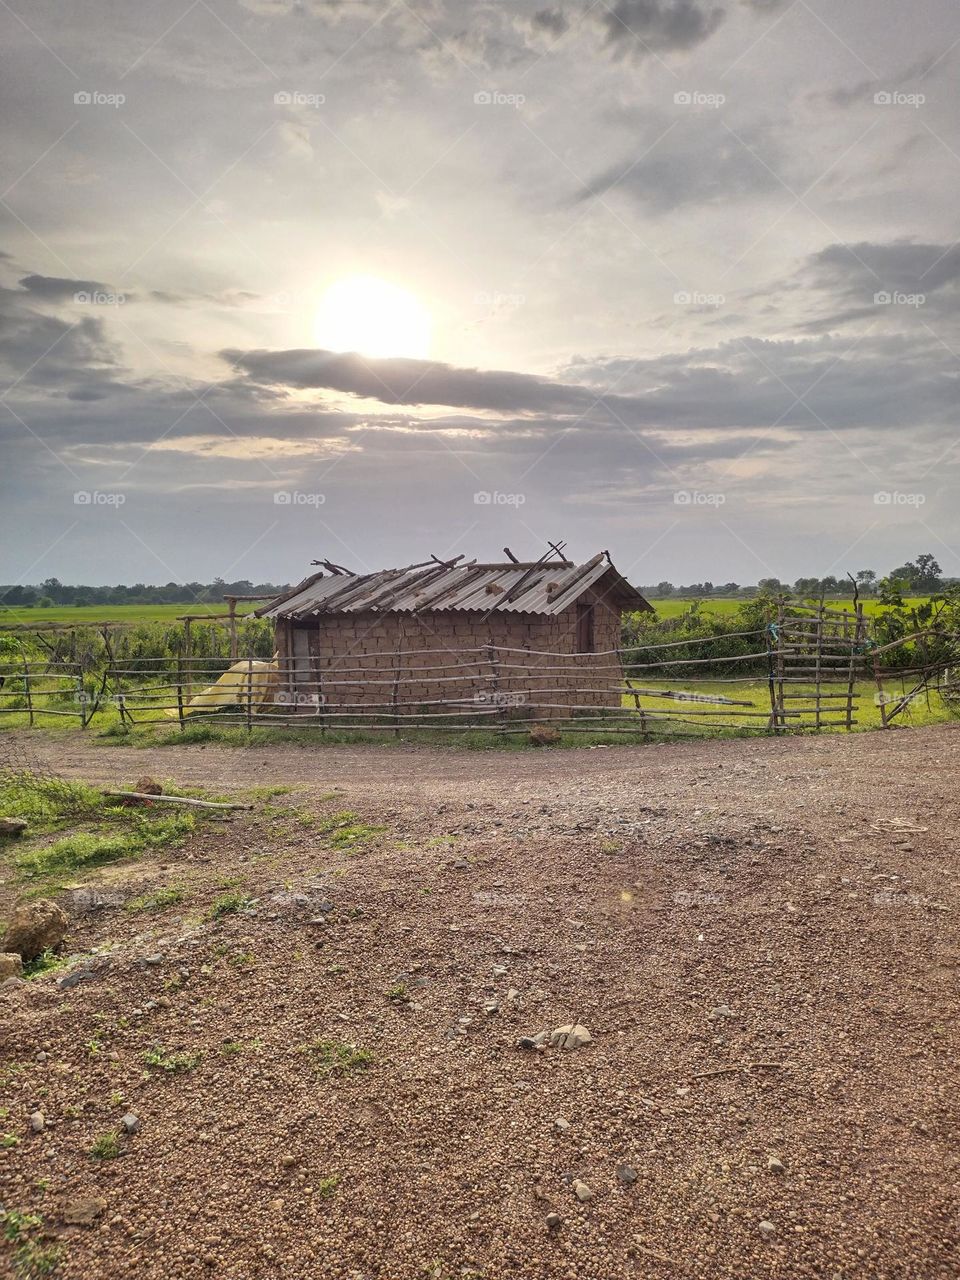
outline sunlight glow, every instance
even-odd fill
[[[341,352],[353,351],[371,357],[395,357],[424,358],[430,353],[430,316],[426,309],[412,293],[377,277],[356,276],[341,280],[329,287],[322,298],[315,325],[315,342],[324,349]]]

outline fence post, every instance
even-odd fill
[[[771,712],[769,727],[772,732],[776,733],[778,724],[778,713],[775,680],[774,655],[772,640],[776,632],[777,624],[772,621],[768,621],[765,633],[767,652],[768,674],[768,684]]]
[[[178,719],[181,732],[185,730],[182,663],[182,657],[178,657],[177,662],[177,683],[176,688]]]
[[[252,718],[253,694],[252,679],[253,669],[252,664],[253,660],[251,656],[247,658],[247,702],[246,725],[248,733],[252,730]]]
[[[30,670],[28,661],[24,660],[23,666],[24,672],[24,686],[30,726],[32,727],[35,723],[30,684]]]

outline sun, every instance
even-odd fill
[[[322,297],[315,325],[315,341],[323,349],[341,352],[355,352],[371,357],[395,357],[424,358],[429,354],[431,325],[428,311],[414,294],[378,277],[361,275],[343,279],[331,285]]]

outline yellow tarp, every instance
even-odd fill
[[[274,661],[254,660],[243,660],[232,665],[216,682],[197,694],[184,706],[183,714],[188,715],[196,711],[234,705],[246,706],[251,696],[255,709],[274,700],[278,689],[278,663]],[[170,708],[165,713],[172,718],[178,718],[178,710]]]

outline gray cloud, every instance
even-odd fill
[[[617,0],[612,7],[601,6],[599,19],[606,32],[608,45],[620,55],[640,59],[651,54],[677,49],[688,49],[705,41],[718,29],[725,16],[724,9],[702,7],[693,0]]]
[[[784,190],[775,175],[779,161],[770,137],[760,128],[751,128],[739,139],[724,128],[720,120],[702,117],[680,124],[671,131],[669,148],[653,144],[664,131],[662,127],[637,146],[636,151],[599,173],[575,196],[578,203],[600,196],[614,189],[658,215],[692,204],[701,207],[732,199],[739,200]]]
[[[119,292],[103,282],[55,277],[32,274],[21,278],[19,282],[25,291],[44,301],[60,303],[75,301],[77,293],[91,295],[97,293],[106,294]],[[133,295],[125,295],[125,301],[133,301]]]
[[[565,34],[570,29],[570,23],[565,13],[560,9],[544,9],[536,12],[531,19],[531,26],[536,30],[557,38]]]

